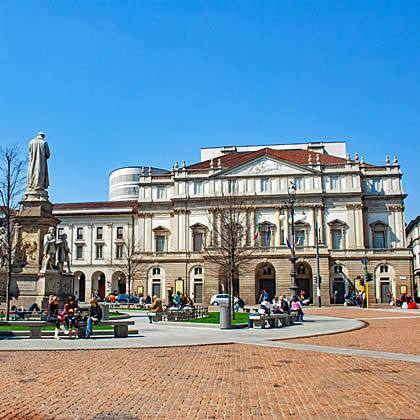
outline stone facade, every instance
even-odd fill
[[[415,296],[416,300],[420,302],[420,216],[418,216],[409,223],[406,229],[407,241],[407,245],[412,251],[413,255],[413,259],[412,261],[413,265],[414,285],[414,289],[413,296]]]
[[[302,146],[235,148],[203,149],[201,154],[212,158],[189,166],[176,162],[171,171],[156,173],[147,169],[138,171],[138,200],[98,203],[57,204],[53,214],[61,220],[60,232],[65,232],[72,247],[72,265],[76,279],[75,290],[79,288],[78,277],[87,297],[94,288],[101,288],[101,293],[127,290],[122,274],[118,267],[120,243],[129,240],[136,243],[138,259],[142,261],[142,268],[131,285],[133,291],[160,295],[165,301],[169,290],[193,293],[197,302],[208,303],[210,296],[225,289],[225,274],[209,260],[204,248],[212,245],[214,219],[213,208],[221,204],[227,196],[240,196],[245,205],[243,209],[247,234],[246,244],[253,252],[251,260],[240,270],[238,289],[248,303],[254,303],[262,287],[268,289],[271,294],[289,294],[291,265],[287,241],[291,239],[290,210],[287,206],[289,182],[296,185],[295,221],[298,286],[316,302],[316,226],[319,234],[319,257],[322,303],[329,304],[336,289],[339,293],[339,302],[350,290],[360,288],[360,280],[365,276],[361,258],[368,258],[368,271],[374,274],[374,280],[369,286],[370,302],[385,302],[390,291],[395,295],[411,285],[411,260],[405,237],[404,204],[400,167],[395,157],[392,162],[387,158],[384,166],[369,165],[357,156],[353,159],[346,155],[344,143],[309,143]],[[258,225],[260,229],[258,237],[253,239]],[[326,153],[330,149],[336,152],[337,156]],[[98,227],[102,238],[97,240]],[[83,239],[76,239],[81,231]]]

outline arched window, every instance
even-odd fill
[[[303,265],[301,265],[297,267],[297,274],[302,275],[304,275],[306,273],[305,266]]]
[[[202,267],[198,267],[194,268],[194,275],[197,275],[202,274]]]
[[[155,275],[160,275],[160,268],[153,268],[152,270],[152,274]]]
[[[380,268],[380,273],[388,273],[389,271],[389,266],[387,265],[381,265]]]

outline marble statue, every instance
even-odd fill
[[[48,233],[44,238],[44,251],[43,256],[42,267],[41,271],[45,273],[47,269],[53,269],[55,260],[56,248],[56,243],[55,228],[50,226]]]
[[[48,144],[44,139],[46,134],[39,132],[37,137],[30,141],[29,146],[29,161],[28,165],[27,188],[29,190],[46,190],[49,186],[49,181],[47,160],[49,159],[50,155]]]
[[[71,272],[70,265],[70,249],[68,245],[67,239],[67,235],[66,234],[62,234],[60,238],[56,243],[56,259],[59,272],[63,272],[64,267],[64,263],[67,263],[68,274],[69,273]]]

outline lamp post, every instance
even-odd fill
[[[291,298],[297,296],[298,288],[296,282],[296,264],[297,258],[295,252],[295,238],[294,215],[294,206],[296,199],[296,189],[294,183],[290,181],[288,192],[289,195],[288,206],[290,208],[291,214],[292,235],[291,236],[292,243],[291,244],[291,256],[289,259],[292,265],[291,270],[291,281],[290,290]]]

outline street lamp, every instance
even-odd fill
[[[291,279],[290,292],[291,298],[297,296],[298,292],[298,288],[296,282],[296,264],[297,258],[295,252],[295,238],[294,215],[294,206],[296,199],[296,189],[294,183],[290,181],[288,192],[289,196],[288,205],[291,211],[291,223],[292,227],[291,244],[291,256],[289,259],[292,265],[291,270]]]

